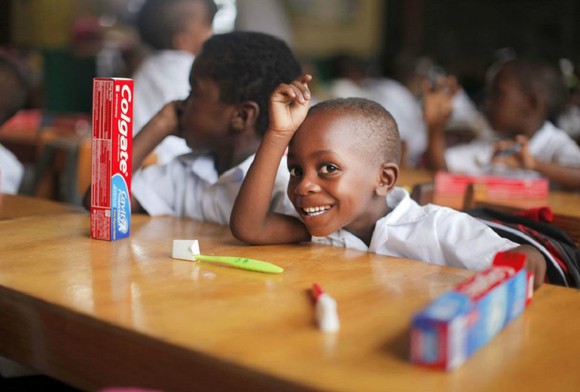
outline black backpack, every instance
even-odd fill
[[[491,228],[500,236],[520,244],[532,245],[543,254],[547,264],[546,279],[547,283],[569,287],[580,288],[580,250],[569,237],[566,232],[550,223],[538,221],[521,216],[507,213],[487,208],[475,208],[464,211],[481,221]]]

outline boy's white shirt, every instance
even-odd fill
[[[12,152],[0,144],[0,193],[14,194],[18,193],[19,188],[24,174],[24,168],[22,164]]]
[[[185,99],[190,93],[189,75],[195,56],[189,52],[174,50],[163,50],[154,53],[145,59],[143,63],[134,75],[133,135],[138,134],[148,121],[166,104],[174,100]],[[176,136],[168,136],[154,150],[158,163],[166,163],[175,157],[191,151],[183,139]]]
[[[519,245],[501,237],[483,223],[464,213],[445,207],[433,205],[420,206],[410,198],[409,193],[401,188],[395,188],[387,197],[386,201],[391,210],[387,215],[378,220],[369,246],[353,234],[343,229],[324,237],[313,237],[311,242],[351,248],[383,255],[413,259],[435,264],[463,268],[478,271],[490,266],[496,252],[514,248]]]
[[[139,171],[133,176],[132,185],[132,192],[143,208],[152,216],[163,215],[183,216],[202,221],[215,222],[224,225],[229,224],[229,220],[235,199],[255,155],[253,155],[237,166],[227,171],[220,176],[215,168],[214,159],[209,155],[198,155],[191,153],[177,157],[165,165],[153,165]],[[289,215],[297,215],[286,194],[287,185],[289,180],[289,173],[287,168],[286,157],[283,157],[278,168],[271,204],[272,211]]]

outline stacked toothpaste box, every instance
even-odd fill
[[[430,367],[451,370],[463,364],[474,352],[487,343],[503,329],[508,323],[521,314],[531,299],[533,291],[533,275],[525,271],[526,259],[525,254],[500,252],[495,257],[492,267],[477,273],[469,279],[456,286],[454,290],[443,294],[415,315],[412,321],[410,358],[412,362]]]

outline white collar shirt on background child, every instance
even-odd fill
[[[214,160],[211,155],[197,155],[192,153],[177,157],[167,164],[163,165],[153,165],[139,171],[133,176],[132,185],[132,193],[149,215],[155,216],[162,215],[185,216],[196,220],[213,222],[224,225],[229,224],[229,219],[235,199],[239,191],[242,181],[245,176],[254,157],[253,155],[237,166],[220,175],[216,172]],[[273,210],[280,213],[292,214],[294,210],[286,194],[286,190],[289,178],[289,174],[285,156],[279,166],[271,203]]]

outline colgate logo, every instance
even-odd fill
[[[119,155],[119,168],[125,177],[127,177],[129,173],[129,168],[128,161],[129,157],[128,148],[128,137],[133,137],[129,133],[129,126],[131,122],[131,118],[128,114],[131,101],[132,103],[132,92],[128,85],[123,85],[121,91],[121,112],[120,117],[118,120],[118,128],[120,135],[119,146],[120,150]]]

